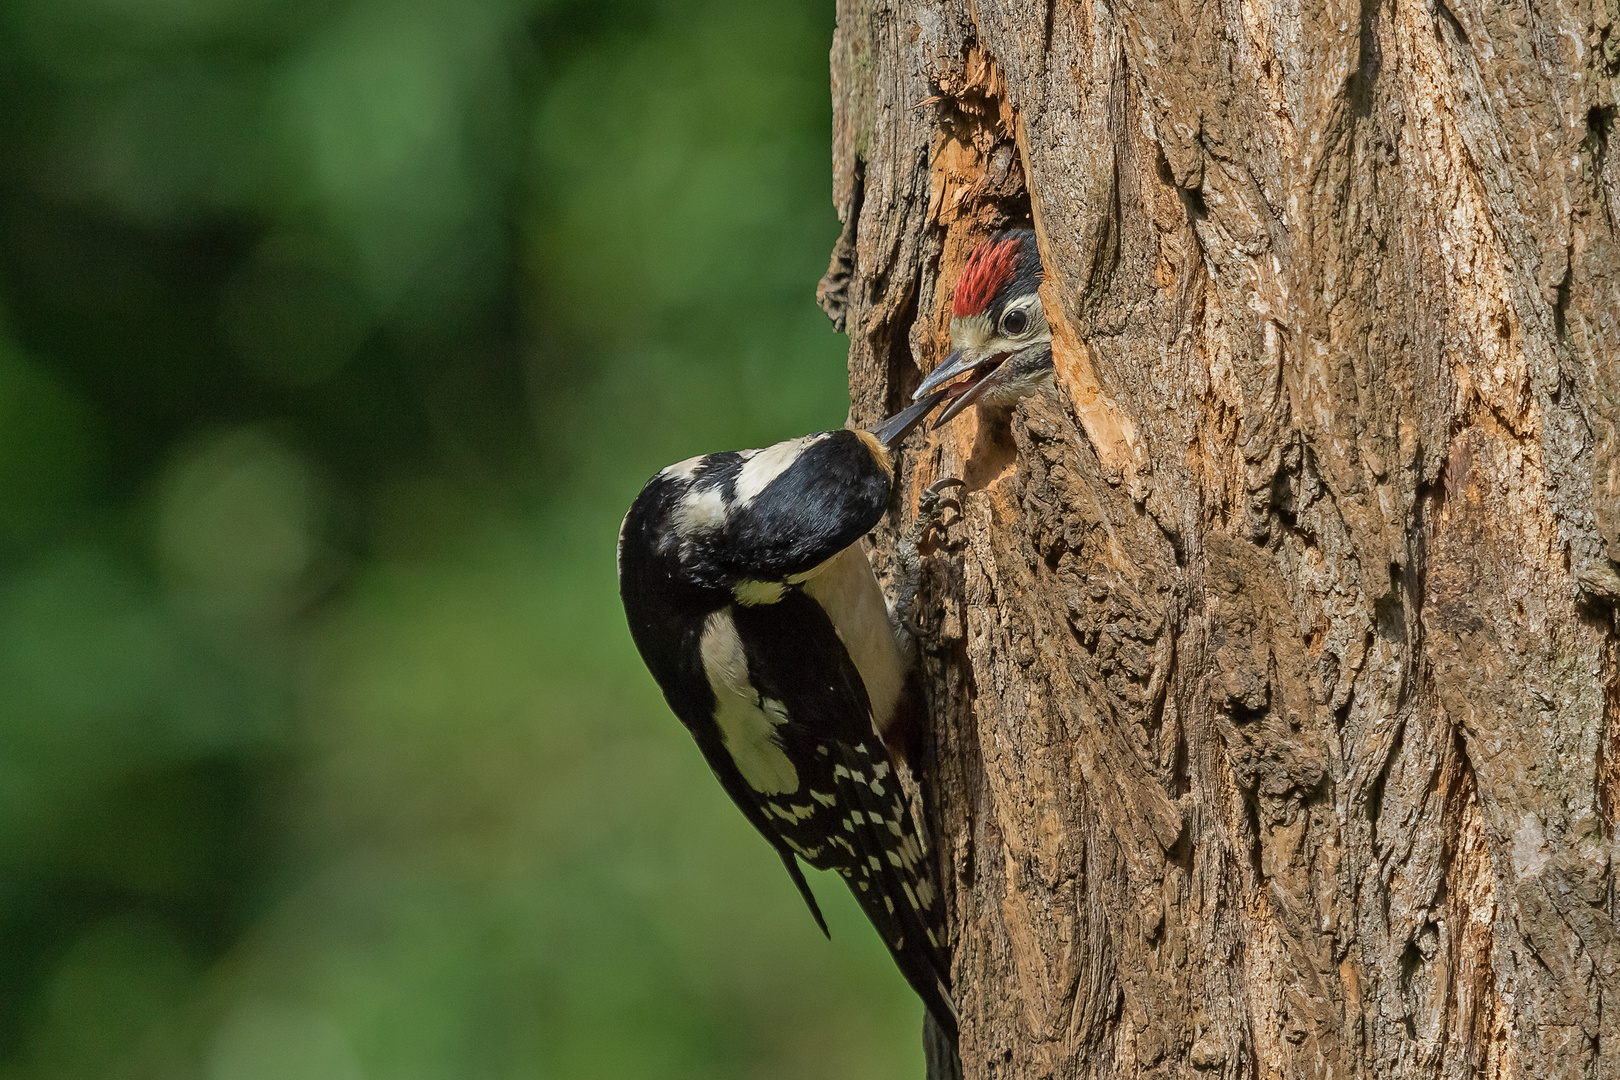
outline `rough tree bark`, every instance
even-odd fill
[[[931,698],[930,815],[951,905],[963,1056],[968,1077],[1620,1077],[1620,947],[1612,834],[1620,798],[1620,355],[1620,147],[1612,148],[1620,36],[1617,0],[1328,0],[1306,6],[1275,0],[840,0],[833,56],[835,198],[845,224],[821,297],[851,333],[852,421],[866,423],[896,408],[946,349],[949,288],[972,245],[994,226],[1034,221],[1045,261],[1060,397],[1027,402],[1001,430],[967,417],[910,446],[907,490],[956,474],[967,493],[925,559],[922,656]]]

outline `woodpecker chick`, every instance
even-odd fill
[[[973,404],[999,412],[1010,410],[1022,396],[1052,385],[1051,333],[1038,291],[1042,269],[1034,232],[1025,228],[997,233],[974,249],[957,282],[953,296],[950,330],[953,351],[923,382],[914,396],[920,400],[944,388],[952,400],[935,421],[936,428]]]
[[[943,395],[935,393],[884,425],[878,433],[844,430],[809,435],[757,450],[704,455],[667,467],[647,482],[622,523],[618,549],[621,595],[634,642],[676,716],[685,724],[723,788],[778,855],[824,933],[827,927],[797,861],[839,872],[933,1018],[955,1041],[956,1013],[950,996],[948,945],[940,890],[883,739],[896,725],[906,674],[883,597],[861,542],[888,506],[895,475],[888,446],[898,442]]]

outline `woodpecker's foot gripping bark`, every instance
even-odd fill
[[[939,546],[954,551],[958,546],[949,540],[949,528],[961,519],[960,501],[945,492],[950,488],[963,486],[963,481],[952,476],[937,481],[925,488],[918,498],[918,513],[911,526],[897,543],[892,586],[895,598],[891,608],[891,617],[904,652],[927,634],[916,616],[923,575],[923,559]]]
[[[918,513],[913,533],[918,551],[926,554],[933,546],[933,537],[938,536],[945,550],[956,550],[961,544],[951,541],[949,534],[950,528],[961,520],[963,512],[960,499],[947,493],[950,488],[965,488],[965,481],[955,477],[944,477],[925,487],[918,499]]]

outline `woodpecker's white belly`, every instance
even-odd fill
[[[804,591],[824,609],[859,671],[872,706],[874,726],[881,737],[892,721],[904,682],[902,659],[893,635],[886,602],[871,569],[862,542],[857,542],[818,567],[804,583]]]

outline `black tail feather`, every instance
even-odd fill
[[[805,878],[794,854],[787,849],[778,849],[778,853],[822,933],[830,940],[830,931],[816,900]]]
[[[963,1066],[958,1047],[955,1030],[947,1031],[942,1027],[932,1012],[925,1012],[924,1021],[925,1080],[963,1080]]]

